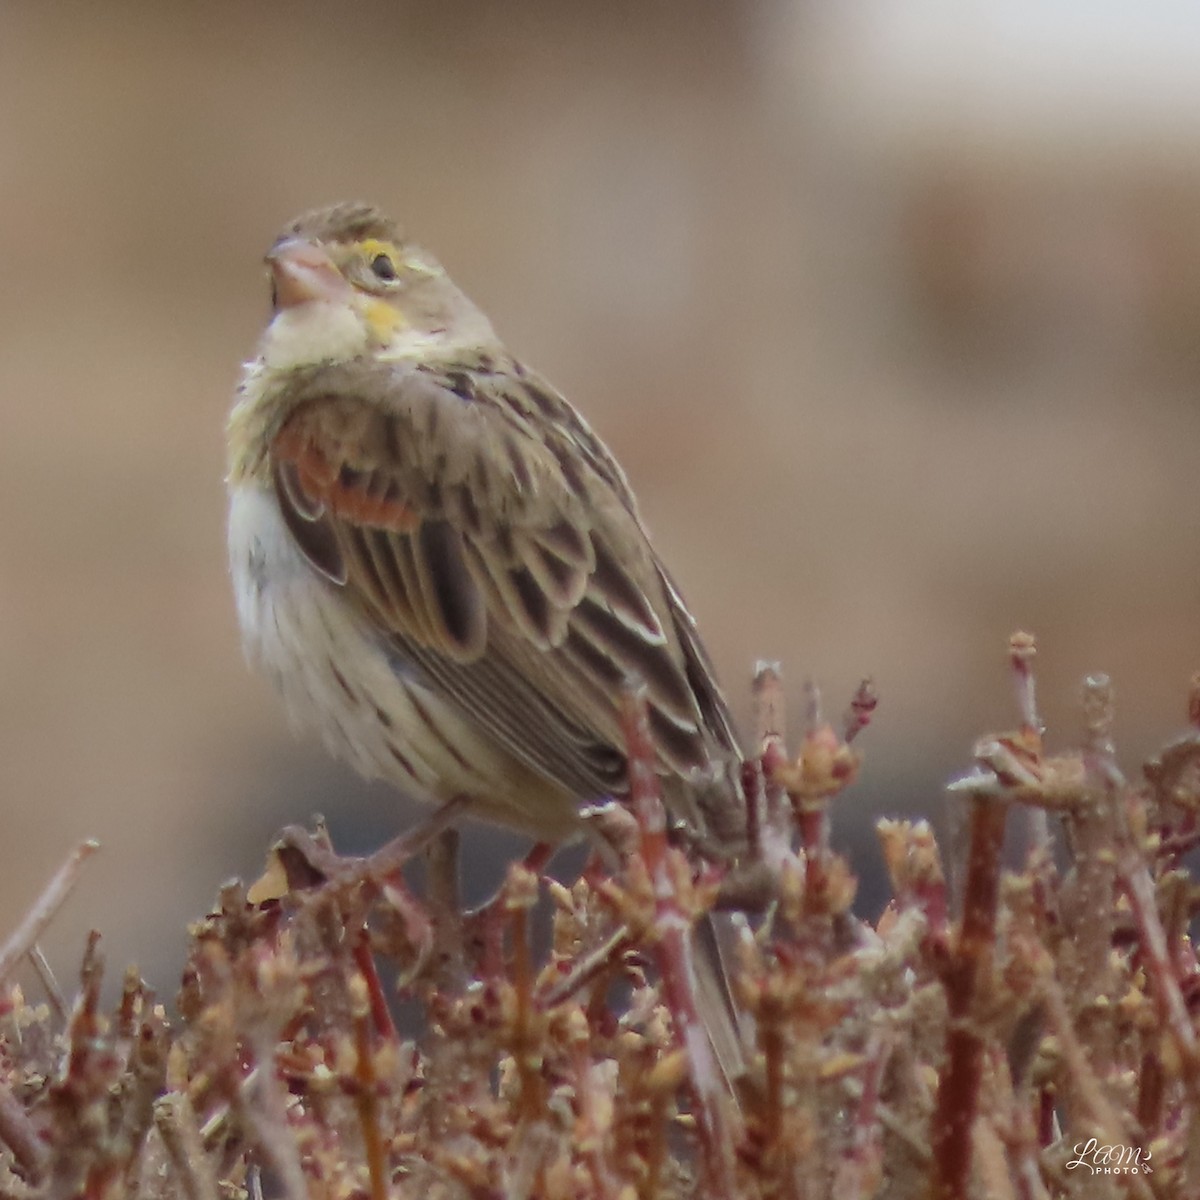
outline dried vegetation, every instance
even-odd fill
[[[839,732],[821,720],[814,700],[798,755],[783,750],[778,680],[768,669],[757,680],[763,757],[746,770],[754,852],[735,872],[696,866],[665,827],[634,696],[627,712],[633,805],[600,818],[625,823],[626,859],[617,872],[593,864],[569,887],[543,877],[544,851],[511,868],[500,894],[481,911],[465,913],[458,899],[454,833],[435,825],[364,864],[336,858],[321,832],[286,831],[256,888],[226,887],[215,912],[193,927],[183,984],[171,1013],[131,974],[112,1012],[102,1005],[98,938],[89,941],[77,996],[67,1003],[45,975],[35,1003],[11,980],[69,888],[89,847],[70,859],[0,954],[0,1197],[370,1198],[598,1197],[912,1198],[1181,1197],[1200,1195],[1200,971],[1189,931],[1200,893],[1186,862],[1200,840],[1200,682],[1193,682],[1188,729],[1128,780],[1111,745],[1112,695],[1105,679],[1085,680],[1081,748],[1048,754],[1033,700],[1032,641],[1018,634],[1009,646],[1020,727],[977,743],[974,768],[951,787],[966,832],[961,863],[948,863],[926,823],[888,820],[878,826],[894,898],[874,926],[854,916],[852,868],[828,843],[829,808],[860,766],[852,737],[871,719],[872,696],[861,690]],[[713,905],[740,910],[733,989],[746,1021],[749,1066],[733,1104],[698,1029],[688,928]],[[424,1031],[409,1040],[393,1024],[393,995],[420,1006]],[[552,905],[552,940],[542,953],[530,933],[537,902]],[[427,863],[419,894],[394,867],[419,848]],[[1016,823],[1025,846],[1005,865],[1005,828]]]

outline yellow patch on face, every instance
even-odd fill
[[[382,299],[372,299],[366,303],[363,310],[366,321],[374,337],[380,341],[387,341],[396,331],[404,326],[406,322],[401,314],[393,305]]]

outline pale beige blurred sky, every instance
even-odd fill
[[[1011,720],[1002,647],[1017,625],[1040,634],[1043,704],[1059,742],[1075,736],[1074,688],[1086,669],[1116,677],[1129,765],[1181,722],[1185,681],[1199,663],[1200,538],[1195,479],[1200,412],[1200,18],[1187,6],[877,3],[530,4],[9,5],[0,10],[0,479],[6,515],[0,541],[0,930],[6,930],[75,839],[97,834],[106,849],[48,940],[59,969],[70,970],[89,923],[103,927],[115,965],[136,958],[170,992],[186,919],[203,911],[224,876],[253,871],[273,830],[321,808],[359,846],[382,841],[410,817],[383,788],[369,792],[287,733],[275,697],[241,664],[223,554],[222,426],[240,359],[250,351],[267,308],[260,256],[282,222],[315,203],[364,197],[388,207],[444,261],[519,353],[553,377],[607,439],[627,468],[663,552],[684,585],[740,714],[753,659],[783,658],[799,711],[800,680],[813,674],[838,712],[862,674],[874,675],[883,696],[861,783],[842,802],[839,837],[861,837],[872,813],[937,806],[945,778],[966,765],[973,735]]]

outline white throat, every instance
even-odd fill
[[[278,311],[265,331],[260,345],[261,359],[264,366],[271,370],[284,370],[353,358],[364,352],[368,344],[368,329],[354,308],[344,303],[310,302]]]

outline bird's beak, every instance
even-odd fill
[[[284,309],[311,301],[341,301],[351,294],[353,290],[326,251],[316,243],[307,239],[293,238],[278,243],[266,254],[266,261],[272,274],[273,298],[276,309]]]

